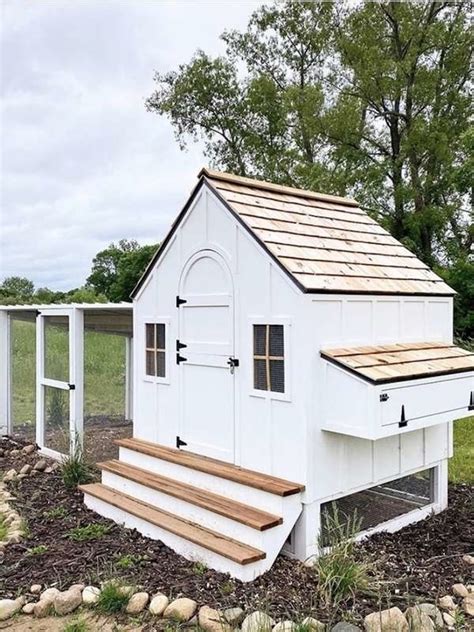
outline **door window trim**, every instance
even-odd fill
[[[265,317],[249,317],[248,354],[248,360],[247,365],[249,368],[246,373],[246,378],[249,383],[249,392],[250,396],[271,400],[291,401],[291,381],[290,377],[291,371],[291,328],[292,322],[290,318],[286,317],[275,317],[271,316]],[[254,388],[254,350],[254,325],[283,325],[284,349],[284,354],[283,358],[284,366],[284,392],[280,392],[268,390],[262,390]]]
[[[170,328],[171,321],[169,317],[153,316],[148,317],[144,317],[141,326],[141,334],[142,338],[140,346],[140,351],[142,356],[140,371],[144,382],[159,384],[170,384],[170,368],[171,370],[170,358],[172,355]],[[154,376],[146,373],[146,353],[147,349],[146,340],[146,325],[157,325],[162,323],[165,327],[165,376]]]

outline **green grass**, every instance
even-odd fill
[[[467,483],[474,483],[474,416],[469,418],[461,419],[454,422],[454,455],[449,462],[449,481],[456,483],[464,482]]]
[[[83,527],[76,527],[70,530],[66,535],[69,539],[76,541],[87,541],[99,539],[109,532],[110,527],[99,523],[91,523]]]
[[[89,632],[90,629],[86,621],[80,619],[76,619],[66,624],[62,632]]]
[[[123,591],[120,585],[115,582],[108,582],[102,588],[96,608],[99,613],[106,614],[112,614],[120,612],[124,610],[129,600],[129,594]]]
[[[87,331],[84,338],[85,404],[85,416],[94,415],[122,415],[124,410],[125,354],[125,343],[123,337]],[[35,324],[13,320],[11,336],[12,342],[12,410],[14,424],[22,424],[28,421],[34,424],[35,414]],[[50,352],[47,356],[46,364],[51,374],[60,378],[64,372],[67,343],[63,330],[51,328],[48,332],[47,339]]]
[[[0,515],[0,541],[1,541],[6,537],[8,529],[7,530],[7,526],[4,521],[4,517],[1,513]]]
[[[41,555],[41,554],[45,553],[48,549],[49,548],[45,545],[38,545],[27,550],[28,555],[33,556]]]
[[[43,516],[46,518],[51,519],[57,519],[65,517],[68,513],[68,512],[65,507],[61,506],[59,506],[50,510],[43,512]]]
[[[115,567],[122,569],[129,569],[134,567],[140,562],[145,559],[145,556],[140,556],[129,554],[125,554],[119,558],[115,563]]]

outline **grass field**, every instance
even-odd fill
[[[85,416],[96,415],[122,415],[124,411],[125,351],[124,341],[122,337],[89,332],[85,333]],[[35,416],[34,394],[35,390],[35,328],[33,324],[13,320],[12,326],[13,402],[13,416],[14,426],[29,421],[33,423]],[[454,456],[450,461],[449,469],[450,481],[474,483],[474,417],[457,420],[454,425]],[[67,339],[62,330],[52,329],[48,334],[48,344],[50,351],[46,359],[46,365],[51,377],[64,375],[66,367],[65,360],[67,356]]]
[[[84,346],[84,362],[85,380],[84,395],[85,401],[84,412],[86,417],[92,415],[124,415],[125,343],[123,337],[86,331]],[[14,426],[29,421],[33,423],[35,416],[35,325],[31,323],[12,320],[12,414]],[[65,331],[58,328],[52,328],[47,331],[46,373],[48,377],[67,380],[67,358],[68,346]]]

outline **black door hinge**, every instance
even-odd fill
[[[178,352],[182,349],[187,347],[187,344],[183,343],[182,343],[178,340],[176,340],[176,351]]]
[[[176,446],[178,449],[183,446],[186,446],[187,444],[186,442],[182,440],[179,436],[176,436]]]
[[[178,365],[182,362],[183,362],[187,361],[187,358],[180,355],[178,351],[176,354],[176,362]]]
[[[389,399],[389,395],[386,393],[382,393],[379,398],[380,400],[380,402],[385,402]]]
[[[176,296],[176,307],[179,308],[180,306],[181,305],[187,303],[187,300],[185,299],[183,299],[178,296]]]
[[[471,391],[470,396],[470,402],[468,406],[468,409],[469,411],[474,410],[474,391]]]
[[[408,425],[408,421],[406,418],[404,405],[402,405],[401,412],[401,417],[398,425],[400,426],[398,427],[405,427]]]
[[[69,390],[75,390],[76,386],[75,388],[75,384],[68,383],[70,384],[68,384]]]

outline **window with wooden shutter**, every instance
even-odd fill
[[[284,325],[259,325],[253,325],[254,339],[253,357],[254,361],[254,388],[260,390],[284,393],[285,389],[284,344]]]
[[[145,353],[146,375],[154,377],[166,377],[166,326],[162,323],[146,323],[145,339],[146,345]]]

